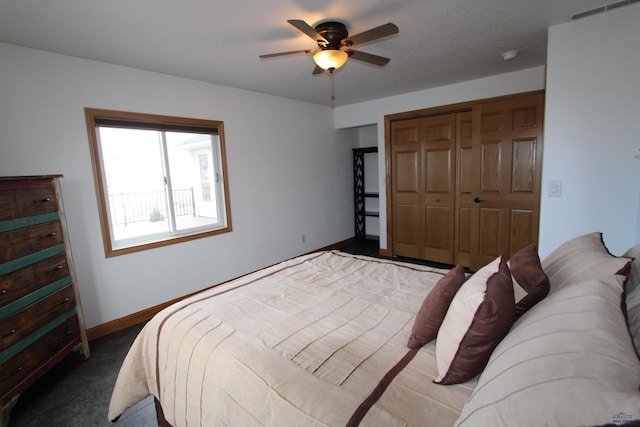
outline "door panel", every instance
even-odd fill
[[[456,114],[446,115],[399,121],[391,124],[392,191],[393,219],[393,250],[395,255],[406,256],[446,263],[453,263],[454,255],[455,212],[454,208],[455,194],[455,162]]]
[[[484,193],[490,193],[488,192],[500,193],[502,157],[503,147],[501,140],[492,140],[490,141],[483,141],[481,144],[480,177],[480,191]]]
[[[453,263],[451,250],[452,246],[452,236],[450,230],[454,230],[453,223],[453,213],[451,209],[444,207],[431,207],[427,206],[425,212],[426,224],[425,229],[423,258],[429,260],[451,264]],[[439,226],[430,226],[430,224],[436,224]]]
[[[541,152],[543,95],[539,93],[480,104],[473,111],[475,127],[473,136],[474,158],[473,162],[474,186],[474,203],[471,212],[471,245],[470,268],[475,271],[502,254],[508,258],[519,249],[531,243],[537,244],[538,233],[540,185],[541,173],[540,160]]]
[[[528,105],[525,106],[513,108],[513,130],[533,129],[539,126],[542,116],[541,117],[542,112],[537,105]]]
[[[454,263],[466,266],[470,266],[471,240],[471,211],[474,187],[473,183],[474,179],[473,170],[473,142],[472,138],[473,128],[473,116],[471,111],[458,113],[457,122],[457,134],[456,147],[457,151],[456,174],[455,219],[455,252]]]
[[[479,244],[477,256],[478,256],[489,262],[496,258],[496,253],[500,254],[501,244],[501,232],[503,220],[502,210],[498,208],[487,208],[479,208],[479,227],[477,231],[479,236]]]
[[[440,149],[427,149],[425,155],[426,159],[425,163],[426,167],[425,174],[425,185],[426,193],[439,193],[445,195],[452,195],[452,177],[450,160],[452,156],[451,148],[448,147]]]
[[[425,231],[421,258],[443,263],[453,264],[454,256],[455,228],[454,224],[455,212],[454,206],[455,198],[455,162],[456,140],[456,113],[424,118],[425,138],[422,145],[424,154],[423,171],[424,176],[423,197],[423,203],[425,215]]]
[[[419,165],[419,158],[417,149],[410,151],[399,151],[394,153],[394,159],[396,167],[394,169],[394,181],[395,191],[407,193],[418,193],[419,173],[418,167]]]
[[[465,253],[468,260],[468,255],[471,249],[470,239],[471,231],[471,207],[463,207],[458,210],[459,214],[458,224],[457,243],[458,258],[457,263],[462,263],[461,258],[462,258]],[[468,265],[468,263],[464,263],[463,265]]]
[[[533,242],[534,231],[531,227],[535,222],[533,218],[534,213],[532,210],[516,209],[511,210],[510,225],[510,246],[509,251],[511,255],[524,247]]]
[[[512,193],[532,193],[534,190],[535,164],[535,150],[537,143],[537,138],[524,138],[522,139],[515,139],[513,142],[511,189]]]
[[[413,225],[417,223],[419,216],[418,207],[411,205],[397,205],[395,213],[396,222],[395,223],[395,235],[397,244],[403,247],[417,247],[419,235]]]
[[[392,199],[393,233],[392,247],[394,255],[420,258],[421,253],[424,217],[421,210],[422,202],[422,193],[421,188],[422,180],[421,141],[424,137],[424,130],[419,120],[406,120],[393,123],[391,128],[392,142],[391,150],[392,172]]]

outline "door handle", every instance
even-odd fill
[[[477,197],[474,197],[473,202],[476,203],[480,203],[482,201],[479,197],[475,196]]]

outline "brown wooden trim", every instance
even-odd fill
[[[388,248],[380,248],[379,251],[379,255],[383,257],[391,257],[392,255],[392,251]]]
[[[89,108],[84,109],[93,168],[94,179],[103,240],[103,245],[106,257],[118,256],[212,236],[233,231],[232,227],[231,216],[225,141],[224,132],[224,125],[222,121],[179,117],[149,114],[109,110]],[[100,119],[113,120],[122,120],[127,122],[151,123],[156,124],[192,126],[198,128],[209,129],[216,128],[216,132],[205,132],[218,136],[220,153],[222,181],[225,206],[226,226],[218,229],[172,237],[168,237],[158,241],[116,249],[112,247],[108,208],[106,201],[106,185],[103,179],[101,156],[99,145],[99,137],[96,130],[96,126]]]
[[[437,115],[446,114],[464,111],[469,111],[475,106],[481,103],[501,101],[533,94],[544,93],[544,90],[537,90],[533,91],[512,94],[489,98],[480,99],[445,105],[432,107],[387,115],[385,117],[385,124],[387,120],[393,121],[419,118]]]
[[[173,303],[177,302],[186,297],[185,296],[143,310],[97,326],[87,329],[87,334],[89,341],[91,341],[127,328],[129,327],[149,320],[156,314]]]
[[[108,335],[149,320],[159,312],[173,304],[206,290],[213,288],[222,284],[220,283],[206,288],[157,305],[108,322],[91,328],[87,329],[88,340],[91,341]],[[307,253],[308,254],[320,251],[335,250],[342,248],[354,242],[356,238],[350,238]]]

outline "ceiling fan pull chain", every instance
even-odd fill
[[[331,94],[331,98],[332,108],[334,107],[335,97],[335,93],[334,74],[334,70],[332,67],[330,70],[329,68],[330,82]]]

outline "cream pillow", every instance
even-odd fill
[[[480,373],[487,362],[492,351],[509,330],[515,319],[514,291],[510,271],[502,255],[478,271],[462,285],[454,297],[438,332],[436,343],[436,360],[438,375],[433,382],[440,384],[455,384],[468,381]]]
[[[602,239],[602,233],[598,232],[588,234],[571,239],[560,246],[542,261],[542,268],[550,280],[551,292],[570,284],[605,275],[620,274],[628,274],[630,258],[616,257],[609,253]]]
[[[507,336],[495,349],[474,390],[455,425],[459,427],[490,426],[587,426],[617,423],[622,420],[640,419],[640,363],[634,351],[620,306],[620,299],[624,277],[611,275],[569,285],[552,293],[526,313],[515,323]]]

